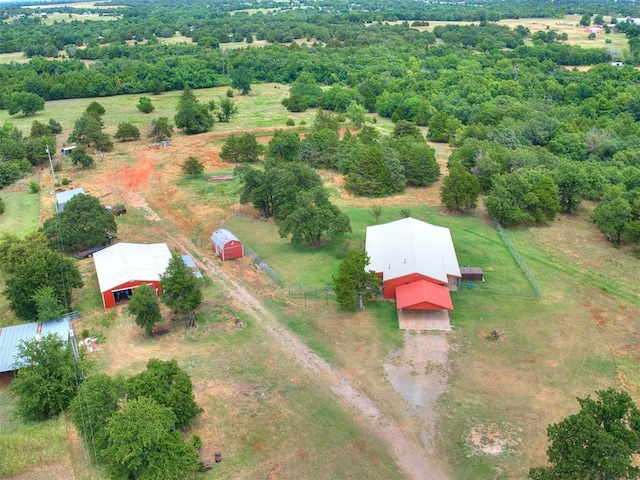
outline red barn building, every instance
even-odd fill
[[[457,289],[461,274],[450,233],[447,228],[437,226],[411,218],[406,218],[381,225],[367,227],[366,236],[366,251],[370,261],[367,270],[374,270],[383,280],[383,298],[396,300],[400,324],[400,328],[428,329],[420,319],[440,319],[435,323],[449,328],[449,311],[454,310],[449,291]]]
[[[111,308],[119,304],[124,303],[130,299],[134,289],[143,284],[149,284],[155,289],[157,296],[161,293],[160,277],[166,270],[172,255],[165,243],[149,244],[119,243],[93,254],[98,280],[105,308]]]
[[[211,236],[211,243],[213,251],[223,260],[229,260],[239,258],[244,255],[244,249],[242,244],[239,239],[232,234],[229,230],[223,229],[217,229]]]

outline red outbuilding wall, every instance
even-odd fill
[[[388,280],[384,280],[383,276],[383,298],[396,300],[396,288],[402,285],[408,284],[420,280],[425,280],[432,283],[439,285],[447,285],[441,281],[433,279],[423,275],[416,273],[415,273]]]
[[[103,302],[105,308],[110,308],[114,307],[121,302],[125,302],[127,299],[127,295],[141,285],[147,284],[152,286],[155,290],[157,295],[159,296],[161,292],[160,281],[142,281],[136,280],[119,285],[109,290],[102,292]]]
[[[212,241],[212,247],[215,253],[223,260],[230,260],[242,257],[244,253],[242,243],[238,240],[231,240],[226,242],[222,248],[221,248]]]

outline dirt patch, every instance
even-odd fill
[[[218,183],[231,181],[235,179],[235,175],[214,175],[206,178],[206,182]]]
[[[499,424],[494,422],[481,422],[472,427],[466,439],[472,449],[470,454],[471,456],[480,454],[493,455],[499,455],[508,453],[522,441],[519,437],[520,429],[510,424],[506,423]]]

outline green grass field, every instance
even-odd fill
[[[7,191],[1,190],[0,195],[5,204],[5,212],[0,217],[0,234],[5,233],[10,233],[21,237],[30,232],[37,229],[39,225],[40,205],[39,195],[30,193],[28,190],[12,191]]]
[[[64,417],[38,423],[24,423],[17,415],[16,410],[15,399],[7,390],[0,390],[0,477],[5,478],[25,472],[33,468],[52,463],[70,465],[70,461],[66,439],[66,427]]]

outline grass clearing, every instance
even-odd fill
[[[4,478],[30,471],[34,467],[50,464],[62,464],[68,468],[70,464],[69,452],[66,441],[66,428],[64,416],[44,422],[32,423],[25,423],[17,416],[14,397],[5,389],[0,389],[0,477]]]
[[[0,196],[3,200],[5,204],[5,212],[0,217],[0,234],[5,233],[10,233],[22,237],[26,234],[35,230],[39,227],[40,207],[40,199],[38,194],[31,193],[27,190],[16,190],[10,191],[2,190]]]

